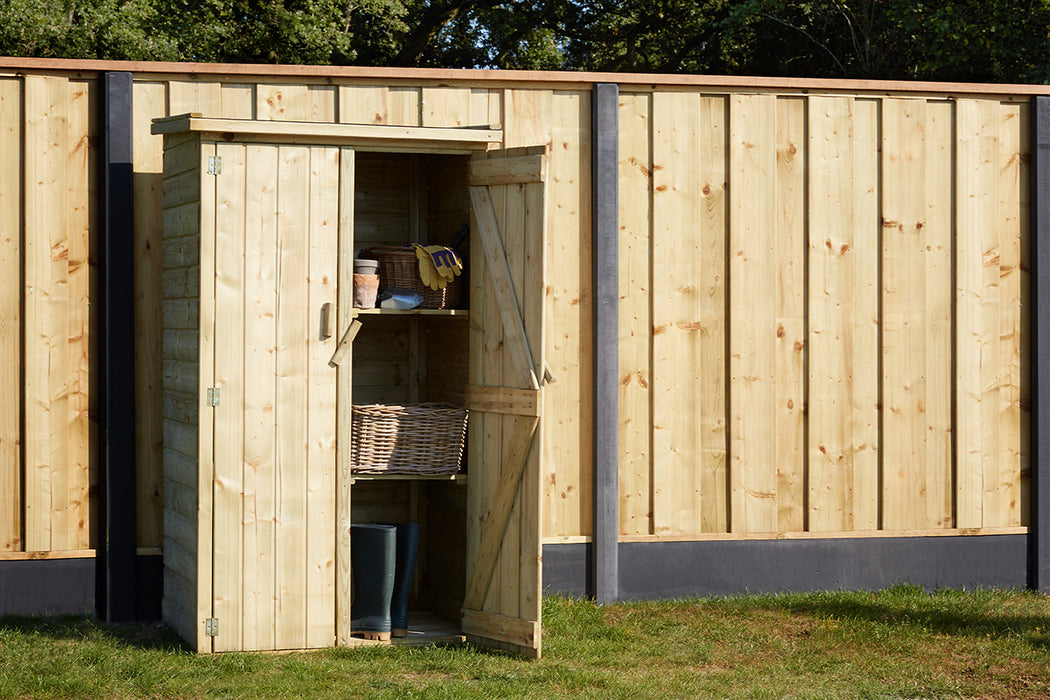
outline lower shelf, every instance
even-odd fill
[[[347,646],[409,646],[435,644],[448,644],[463,643],[467,640],[459,630],[458,626],[429,612],[410,612],[408,618],[409,623],[408,636],[401,638],[393,638],[389,641],[367,640],[355,637],[351,638]]]

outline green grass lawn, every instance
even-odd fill
[[[366,648],[275,655],[243,653],[201,656],[185,651],[177,639],[161,625],[104,626],[83,618],[0,618],[0,697],[304,697],[365,697],[388,698],[496,697],[695,698],[1050,698],[1050,598],[1030,593],[993,591],[924,593],[918,588],[901,586],[878,593],[829,593],[630,603],[599,607],[589,602],[550,598],[544,601],[543,659],[531,661],[476,647]]]

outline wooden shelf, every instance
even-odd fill
[[[350,484],[352,484],[358,481],[439,481],[454,482],[458,484],[466,483],[467,476],[464,472],[448,475],[436,475],[386,474],[351,474]]]
[[[392,309],[363,309],[355,308],[353,311],[353,317],[362,316],[382,315],[397,316],[421,316],[466,317],[470,314],[468,309],[410,309],[406,310]]]

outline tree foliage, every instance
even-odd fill
[[[24,56],[255,63],[300,63],[702,73],[1011,82],[1050,82],[1050,0],[441,0],[6,0],[0,7],[0,53]]]

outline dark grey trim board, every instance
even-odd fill
[[[73,559],[0,561],[0,615],[29,615],[64,614],[93,615],[95,611],[95,577],[96,561],[91,558]]]
[[[599,604],[617,600],[618,540],[618,396],[619,392],[618,369],[618,244],[619,240],[618,181],[618,116],[619,94],[617,84],[599,83],[594,86],[592,100],[592,197],[594,314],[593,331],[594,365],[594,411],[593,448],[594,468],[593,539],[594,595]]]
[[[108,622],[132,621],[136,618],[136,586],[135,395],[133,202],[133,143],[132,74],[128,72],[106,72],[101,74],[99,171],[101,236],[100,285],[101,289],[100,408],[100,524],[96,598],[99,617]]]
[[[1026,587],[1028,535],[1022,535],[924,537],[621,543],[619,586],[621,600],[828,590],[876,590],[900,583],[918,584],[927,589],[989,587],[1020,589]],[[583,573],[589,556],[587,544],[550,544],[543,547],[544,592],[585,596],[592,586]]]
[[[592,577],[592,552],[590,543],[572,543],[566,544],[542,545],[542,586],[544,595],[560,594],[568,597],[581,598],[592,595],[594,589]]]
[[[1031,296],[1032,344],[1030,352],[1031,410],[1031,529],[1030,570],[1029,587],[1043,593],[1050,593],[1050,96],[1032,97],[1031,224]]]

